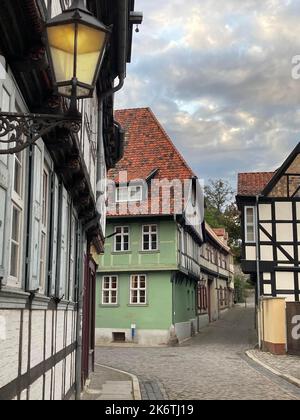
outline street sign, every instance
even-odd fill
[[[289,354],[293,354],[300,355],[300,302],[288,302],[286,310],[287,314],[287,345]]]

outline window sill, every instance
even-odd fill
[[[30,293],[23,291],[25,290],[12,288],[8,286],[4,286],[0,291],[0,308],[13,309],[21,309],[28,308]],[[31,303],[31,308],[36,310],[39,309],[44,310],[48,310],[52,302],[51,298],[45,295],[41,294],[36,294],[33,299]],[[57,305],[57,309],[60,310],[70,308],[75,308],[76,303],[67,301],[62,301]]]
[[[129,304],[126,306],[131,307],[149,307],[149,304]]]
[[[139,253],[142,254],[159,254],[160,252],[160,250],[151,251],[153,250],[148,251],[144,250],[140,250]]]
[[[110,253],[112,254],[110,255],[127,255],[132,254],[132,251],[114,251]]]
[[[120,306],[120,304],[101,304],[97,306],[100,308],[119,308]]]
[[[8,286],[3,286],[0,291],[0,308],[5,309],[23,309],[27,307],[28,301],[30,294],[26,292],[21,289],[12,288]]]

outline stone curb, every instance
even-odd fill
[[[138,378],[134,375],[130,373],[104,365],[102,365],[95,363],[95,365],[103,368],[108,369],[121,373],[125,374],[131,377],[132,381],[133,389],[133,394],[134,400],[142,400],[141,392]]]
[[[247,356],[255,362],[263,367],[268,370],[275,375],[280,377],[290,383],[300,388],[300,380],[292,376],[285,374],[282,373],[271,367],[260,360],[251,353],[251,351],[246,351],[246,356]]]

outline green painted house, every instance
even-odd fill
[[[105,253],[100,259],[97,280],[96,344],[102,344],[118,341],[134,342],[143,345],[155,345],[171,343],[189,338],[198,328],[197,295],[197,286],[200,279],[200,248],[203,242],[203,195],[199,182],[171,141],[149,108],[118,111],[115,117],[126,131],[126,138],[124,156],[115,169],[109,172],[110,184],[108,190],[108,209]]]

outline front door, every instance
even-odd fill
[[[82,385],[84,386],[89,377],[90,373],[94,371],[95,349],[95,296],[96,292],[95,288],[96,284],[96,266],[94,262],[91,258],[86,256],[85,259],[85,272],[84,287],[83,310],[83,326],[82,337],[83,341],[82,344]]]

